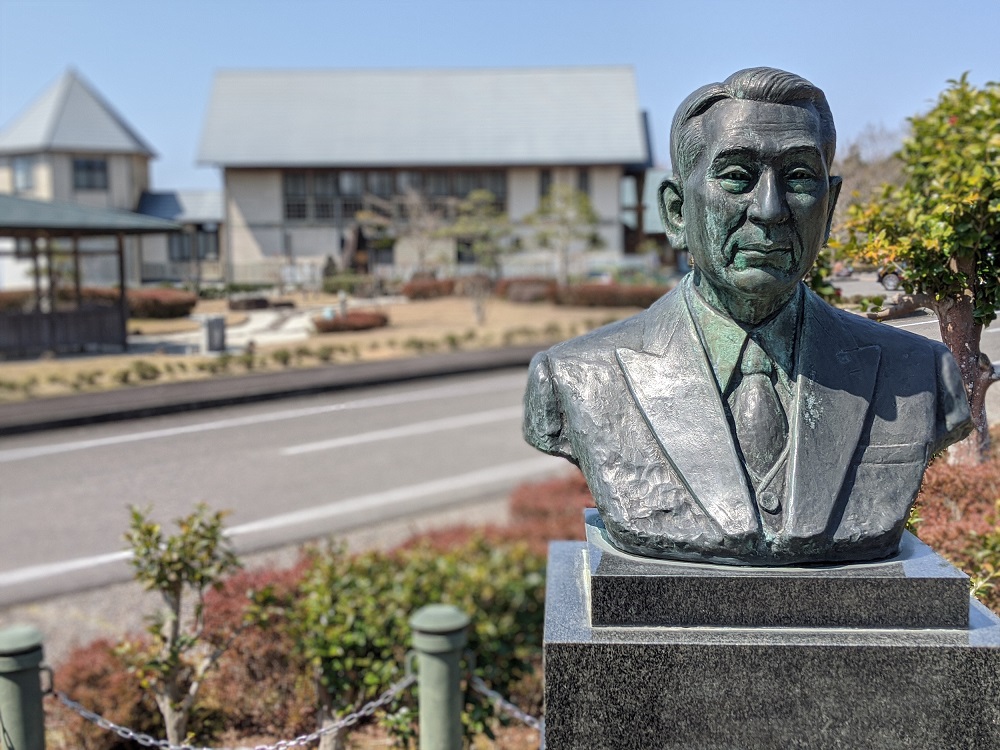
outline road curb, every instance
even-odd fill
[[[213,378],[195,381],[117,389],[112,391],[47,398],[0,406],[0,436],[22,434],[72,426],[119,421],[239,404],[318,394],[355,388],[430,378],[526,366],[534,354],[546,347],[539,345],[450,353],[382,361]]]

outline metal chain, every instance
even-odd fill
[[[541,731],[542,727],[542,721],[528,714],[505,698],[499,693],[489,688],[486,684],[480,677],[473,675],[471,679],[471,686],[475,690],[486,697],[505,713],[512,716],[531,728],[536,730]]]
[[[376,710],[390,703],[404,690],[412,685],[416,680],[415,675],[409,675],[391,686],[376,699],[366,704],[358,710],[343,717],[337,721],[311,733],[299,736],[291,740],[283,740],[271,745],[257,745],[252,750],[280,750],[307,745],[319,739],[323,736],[354,724],[363,718],[372,716]],[[60,691],[52,692],[62,703],[85,719],[104,729],[111,731],[126,739],[147,747],[155,747],[164,750],[211,750],[210,748],[196,747],[188,745],[173,745],[164,739],[158,739],[114,723],[80,705]]]

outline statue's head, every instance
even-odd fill
[[[695,282],[709,301],[752,323],[790,298],[798,281],[805,276],[828,237],[841,179],[828,174],[835,154],[836,134],[832,114],[822,91],[802,77],[773,68],[752,68],[736,72],[723,82],[701,87],[686,98],[673,119],[670,146],[674,175],[659,186],[659,207],[668,239],[676,249],[689,249],[695,269]]]

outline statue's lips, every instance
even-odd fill
[[[734,250],[733,257],[737,258],[745,264],[752,265],[763,265],[786,266],[792,251],[791,246],[764,244],[757,245],[737,245]]]

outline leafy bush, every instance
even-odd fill
[[[387,326],[389,322],[388,316],[384,313],[376,311],[349,311],[344,315],[339,315],[329,318],[322,316],[314,317],[312,321],[317,333],[329,333],[367,330]]]
[[[423,604],[441,602],[453,604],[472,617],[468,649],[476,655],[475,672],[503,694],[530,672],[541,645],[544,593],[544,558],[522,544],[499,547],[480,537],[446,552],[427,544],[392,553],[372,552],[353,556],[337,549],[313,552],[295,614],[304,651],[319,672],[326,695],[325,712],[328,720],[354,709],[383,692],[403,675],[402,665],[411,634],[408,619]],[[468,734],[490,733],[492,709],[477,693],[466,690],[463,720]],[[409,708],[407,715],[416,720],[417,713],[411,692],[398,701]]]
[[[115,645],[109,641],[101,639],[74,650],[67,659],[56,671],[54,677],[55,686],[85,707],[116,723],[156,736],[162,735],[163,724],[152,698],[143,691],[139,677],[129,671],[125,662],[118,654]],[[55,750],[129,750],[135,746],[116,734],[98,727],[56,701],[46,703],[47,745]]]
[[[156,365],[145,360],[135,360],[132,364],[132,369],[140,381],[153,381],[160,377],[161,371]]]
[[[322,283],[323,291],[328,294],[338,294],[341,290],[352,296],[358,296],[370,292],[375,286],[373,278],[367,275],[343,273],[323,277]]]
[[[560,287],[556,301],[559,305],[598,307],[635,307],[646,308],[670,290],[666,286],[638,286],[614,284],[581,284],[561,288]]]
[[[452,279],[414,279],[404,285],[402,289],[402,294],[412,300],[423,300],[436,298],[453,295],[455,288],[455,281]]]

